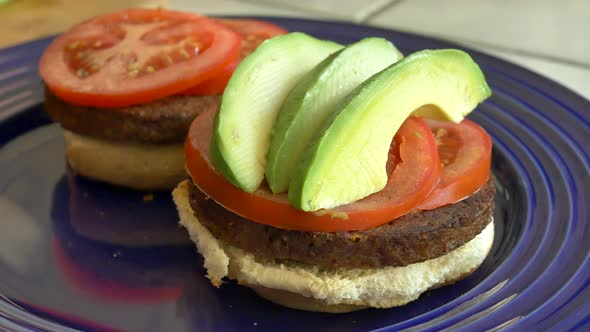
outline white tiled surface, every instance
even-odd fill
[[[442,36],[451,39],[504,47],[529,53],[541,54],[545,56],[568,59],[590,65],[590,2],[586,0],[452,0],[445,1],[434,0],[408,0],[399,2],[371,20],[371,24],[419,32],[424,34]]]
[[[309,15],[308,13],[290,8],[284,8],[280,6],[272,6],[250,2],[241,1],[219,0],[168,0],[168,7],[176,10],[189,11],[212,15],[229,15],[272,16],[280,16],[301,17]],[[320,17],[317,15],[313,17]]]
[[[324,0],[248,0],[244,1],[230,0],[169,0],[169,6],[178,9],[218,15],[284,16],[321,19],[325,18],[355,22],[413,32],[449,39],[500,57],[537,72],[562,84],[590,99],[590,0],[449,0],[445,1],[433,0]]]
[[[356,22],[360,22],[364,20],[369,16],[381,10],[386,6],[390,4],[394,0],[366,0],[358,1],[326,0],[298,0],[294,1],[288,0],[248,0],[246,1],[272,6],[284,8],[291,8],[305,12],[342,20],[350,20]]]
[[[565,86],[590,100],[590,66],[587,68],[569,65],[558,62],[546,60],[534,57],[521,55],[489,48],[474,47],[483,51],[541,74]]]

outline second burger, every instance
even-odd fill
[[[69,165],[81,175],[113,184],[140,190],[163,190],[171,188],[187,175],[184,169],[183,142],[192,120],[204,110],[216,105],[235,66],[264,40],[273,36],[286,33],[284,29],[266,22],[250,20],[218,20],[195,14],[159,9],[130,9],[93,18],[74,27],[55,39],[45,51],[40,62],[40,73],[46,86],[46,109],[50,116],[65,129],[66,154]]]

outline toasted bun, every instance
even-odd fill
[[[454,282],[470,274],[482,263],[492,246],[494,235],[493,221],[476,237],[461,247],[441,257],[402,267],[389,267],[378,269],[353,269],[323,270],[318,267],[295,263],[281,263],[259,260],[251,254],[216,239],[195,217],[188,199],[188,181],[183,181],[173,192],[173,197],[178,209],[181,224],[185,226],[204,259],[208,277],[215,286],[220,286],[225,276],[251,288],[264,298],[282,305],[296,309],[326,312],[347,312],[367,307],[386,308],[403,305],[418,298],[420,294],[430,289]]]
[[[65,130],[64,134],[66,143],[66,157],[72,169],[84,176],[109,183],[139,190],[161,190],[172,189],[180,181],[187,177],[184,167],[184,154],[183,143],[165,144],[160,145],[119,142],[109,141],[81,135]]]

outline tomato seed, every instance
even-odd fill
[[[169,55],[166,55],[162,56],[162,58],[167,65],[171,65],[173,64],[173,60]]]
[[[437,130],[435,135],[437,138],[441,138],[447,135],[448,133],[447,129],[441,128]]]
[[[130,64],[129,63],[128,70],[130,71],[134,70],[138,70],[139,68],[139,64],[138,62],[134,62]]]
[[[146,72],[151,73],[155,72],[155,68],[152,66],[147,66],[145,69]]]
[[[71,42],[68,46],[69,49],[72,50],[76,49],[77,48],[81,45],[81,42],[79,41],[73,41],[75,42]]]
[[[89,73],[84,69],[81,68],[76,71],[76,75],[80,78],[84,78],[88,77]]]
[[[182,57],[186,59],[190,58],[190,54],[184,49],[181,49],[179,52]]]

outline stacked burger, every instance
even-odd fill
[[[182,144],[192,120],[204,110],[217,105],[219,97],[236,65],[263,40],[287,32],[281,28],[265,22],[246,20],[221,21],[200,15],[166,10],[130,9],[93,18],[78,25],[56,38],[45,51],[40,62],[40,73],[46,86],[46,111],[65,128],[66,154],[70,166],[81,175],[113,184],[141,190],[154,190],[169,189],[186,176]]]
[[[370,307],[387,308],[407,304],[429,289],[452,283],[469,275],[482,263],[490,250],[494,239],[493,213],[495,188],[490,176],[491,140],[483,128],[463,117],[491,94],[480,69],[466,53],[458,50],[424,50],[405,57],[388,41],[380,38],[367,38],[346,47],[299,33],[291,33],[267,40],[238,65],[227,86],[218,108],[211,108],[193,120],[185,146],[186,168],[192,180],[181,182],[173,193],[181,220],[205,260],[204,265],[212,284],[219,287],[225,278],[232,279],[274,302],[297,309],[330,312],[344,312]]]

